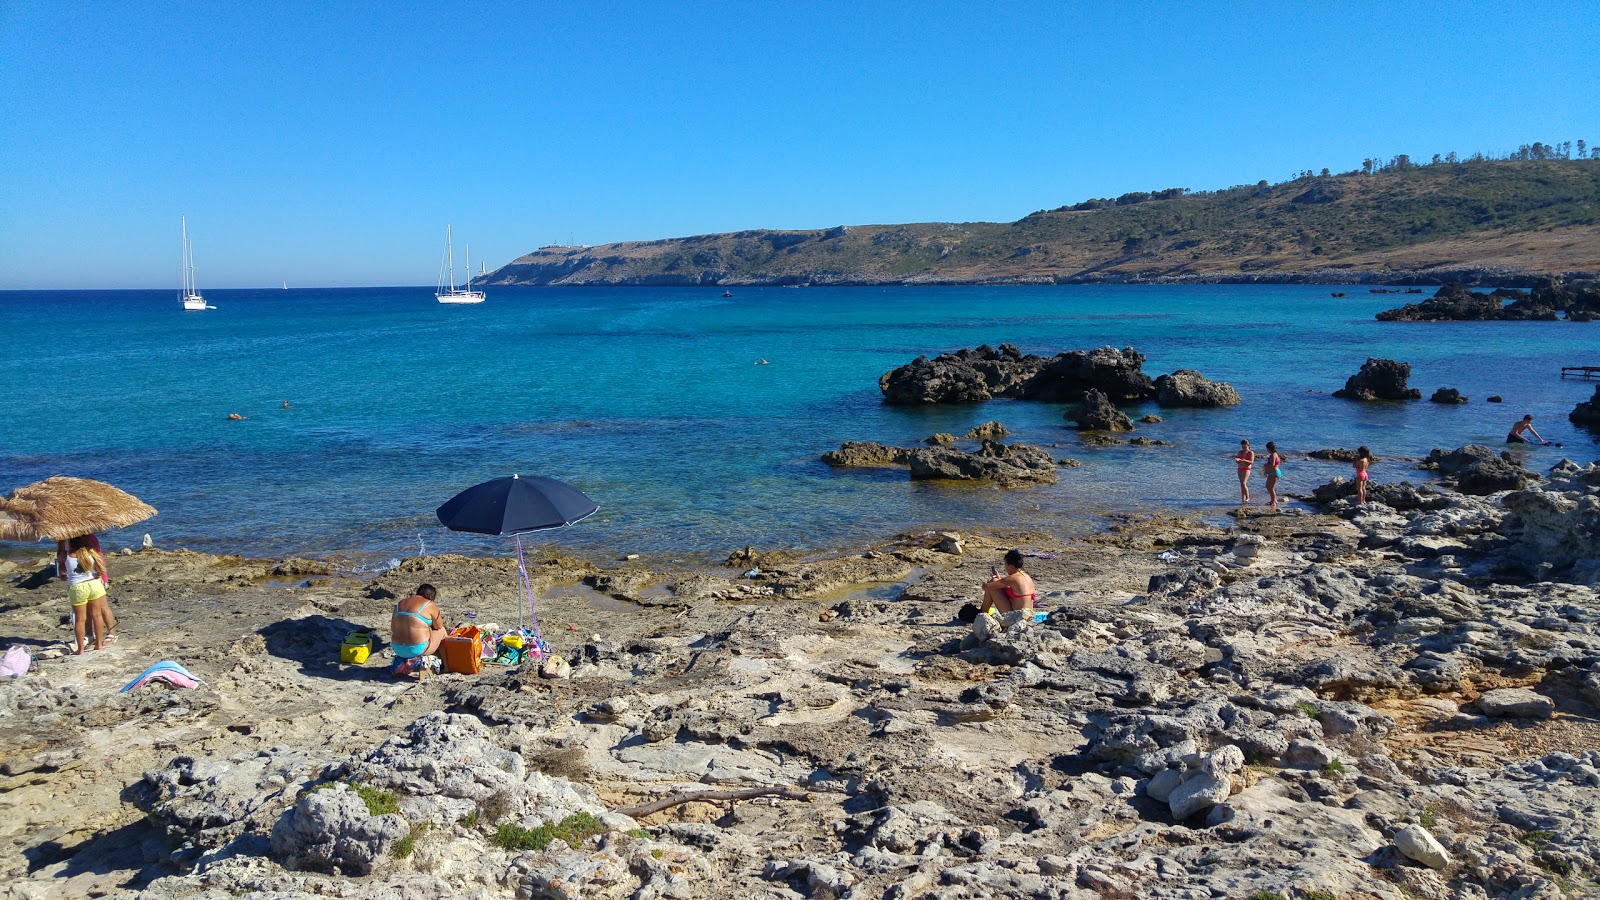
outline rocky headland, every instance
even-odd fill
[[[394,599],[424,580],[439,585],[448,617],[515,622],[514,562],[447,556],[413,558],[376,577],[340,576],[316,561],[269,561],[152,550],[113,557],[113,596],[123,639],[110,650],[62,658],[64,604],[45,562],[3,565],[6,638],[42,651],[39,672],[0,684],[0,896],[633,898],[790,897],[1194,897],[1559,898],[1592,895],[1600,874],[1600,465],[1562,462],[1540,475],[1491,452],[1465,447],[1424,460],[1448,480],[1395,485],[1387,469],[1363,508],[1337,478],[1316,506],[1274,516],[1245,507],[1228,528],[1176,517],[1130,517],[1086,539],[1010,533],[918,533],[866,550],[822,559],[744,549],[721,567],[689,569],[535,556],[543,626],[560,658],[543,665],[396,683],[381,667],[338,664],[338,641],[353,627],[384,629]],[[969,627],[955,615],[1007,546],[1024,546],[1048,614],[1043,622],[982,616]],[[176,658],[204,680],[201,688],[116,690],[156,658]],[[1469,487],[1469,475],[1505,475],[1507,488]]]
[[[1597,160],[1467,160],[1418,165],[1397,156],[1393,165],[1372,171],[1306,173],[1275,185],[1264,180],[1215,191],[1143,190],[1040,210],[1009,222],[940,222],[844,225],[813,229],[764,229],[587,246],[548,246],[523,255],[487,276],[488,285],[800,286],[831,285],[1218,283],[1440,284],[1451,281],[1525,287],[1550,277],[1593,278],[1600,269],[1600,166]]]

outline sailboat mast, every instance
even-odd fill
[[[465,250],[465,265],[467,273],[467,281],[466,288],[470,293],[472,281],[472,277],[470,269],[470,243],[467,243]]]
[[[450,290],[453,294],[455,290],[453,256],[453,248],[451,232],[451,226],[447,224],[447,255],[449,256],[450,276]]]

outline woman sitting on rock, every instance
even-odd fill
[[[395,660],[392,673],[398,677],[415,673],[424,678],[428,669],[438,669],[439,660],[436,655],[446,634],[441,612],[436,602],[437,590],[430,584],[421,584],[413,595],[398,602],[391,619],[391,645]]]
[[[1006,572],[1004,576],[992,570],[992,577],[984,584],[982,608],[986,611],[991,610],[1001,613],[1022,609],[1033,610],[1036,598],[1036,586],[1030,575],[1023,570],[1023,555],[1019,550],[1011,549],[1004,555],[1004,564]]]

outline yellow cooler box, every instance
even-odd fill
[[[364,664],[369,657],[372,647],[372,639],[369,632],[352,632],[346,638],[341,647],[340,656],[342,663],[357,664]]]

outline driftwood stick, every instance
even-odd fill
[[[766,796],[776,796],[784,799],[807,800],[811,796],[805,790],[789,787],[761,787],[755,788],[678,793],[650,803],[616,809],[617,813],[631,817],[645,816],[675,806],[691,802],[726,801],[743,800]]]

